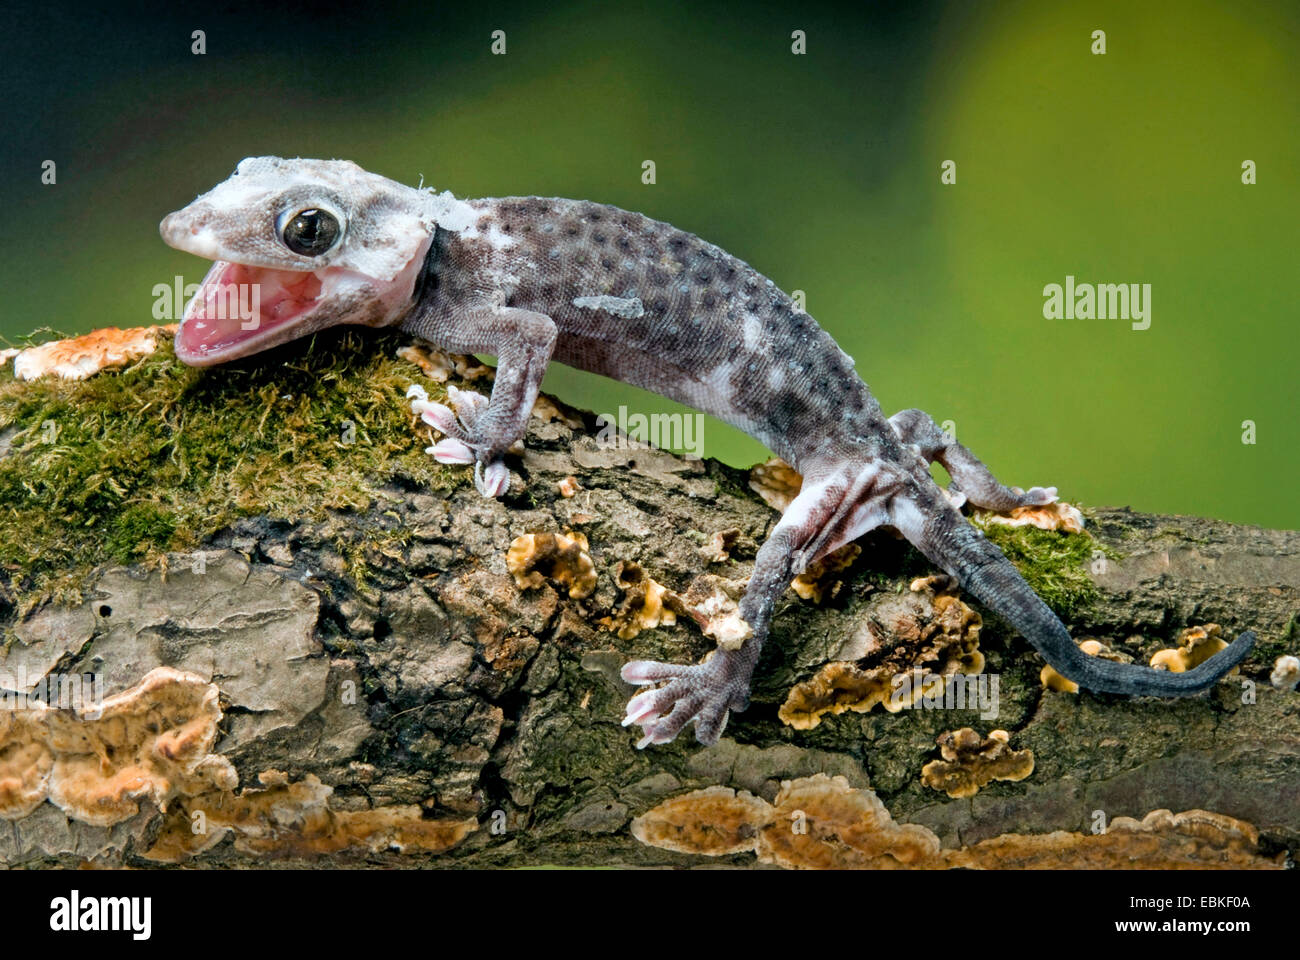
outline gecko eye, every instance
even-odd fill
[[[334,245],[340,233],[339,222],[333,215],[322,209],[310,208],[301,211],[289,218],[283,227],[281,235],[286,246],[295,253],[306,256],[317,256],[327,251]]]

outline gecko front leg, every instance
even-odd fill
[[[409,330],[454,353],[494,353],[499,360],[490,400],[473,391],[448,389],[455,412],[439,404],[424,403],[421,412],[426,420],[447,437],[430,449],[440,463],[474,463],[476,487],[484,497],[498,497],[506,491],[510,475],[501,457],[512,445],[522,438],[558,336],[555,323],[544,314],[517,308],[484,306],[461,311],[432,323],[425,321],[409,324]]]

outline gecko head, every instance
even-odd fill
[[[186,308],[176,339],[176,355],[185,363],[204,367],[245,356],[327,327],[345,323],[384,326],[399,322],[411,306],[416,284],[439,217],[439,197],[369,173],[352,162],[259,157],[242,160],[233,176],[162,221],[159,232],[169,246],[216,261]]]

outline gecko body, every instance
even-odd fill
[[[490,398],[457,390],[452,408],[426,403],[426,418],[445,435],[432,451],[441,462],[472,464],[480,493],[499,497],[510,481],[503,454],[522,437],[547,364],[553,360],[645,388],[710,414],[754,436],[804,475],[804,485],[760,549],[739,611],[753,633],[737,650],[720,649],[699,665],[633,661],[622,668],[625,681],[650,687],[630,700],[625,723],[643,727],[642,745],[671,740],[690,722],[700,742],[715,743],[731,712],[746,709],[751,679],[779,595],[812,561],[880,526],[893,526],[926,556],[1025,636],[1058,672],[1090,690],[1175,697],[1204,690],[1246,656],[1255,639],[1250,631],[1198,668],[1179,674],[1089,657],[995,546],[964,519],[953,499],[996,510],[1053,502],[1055,488],[1010,489],[919,409],[886,417],[847,354],[774,283],[737,258],[698,237],[642,215],[587,201],[532,197],[468,200],[402,185],[345,162],[263,157],[241,161],[235,175],[163,221],[160,232],[170,245],[216,261],[182,321],[175,346],[180,359],[196,365],[219,364],[336,324],[397,325],[449,352],[497,355],[498,370]],[[260,284],[261,313],[251,324],[218,309],[239,283]],[[948,497],[930,478],[929,463],[942,462],[954,480]]]

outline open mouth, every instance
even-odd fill
[[[201,365],[218,362],[246,352],[248,347],[265,341],[287,326],[303,319],[317,306],[322,290],[322,277],[316,272],[278,270],[217,260],[205,277],[198,292],[187,305],[175,342],[177,356],[186,364]]]

